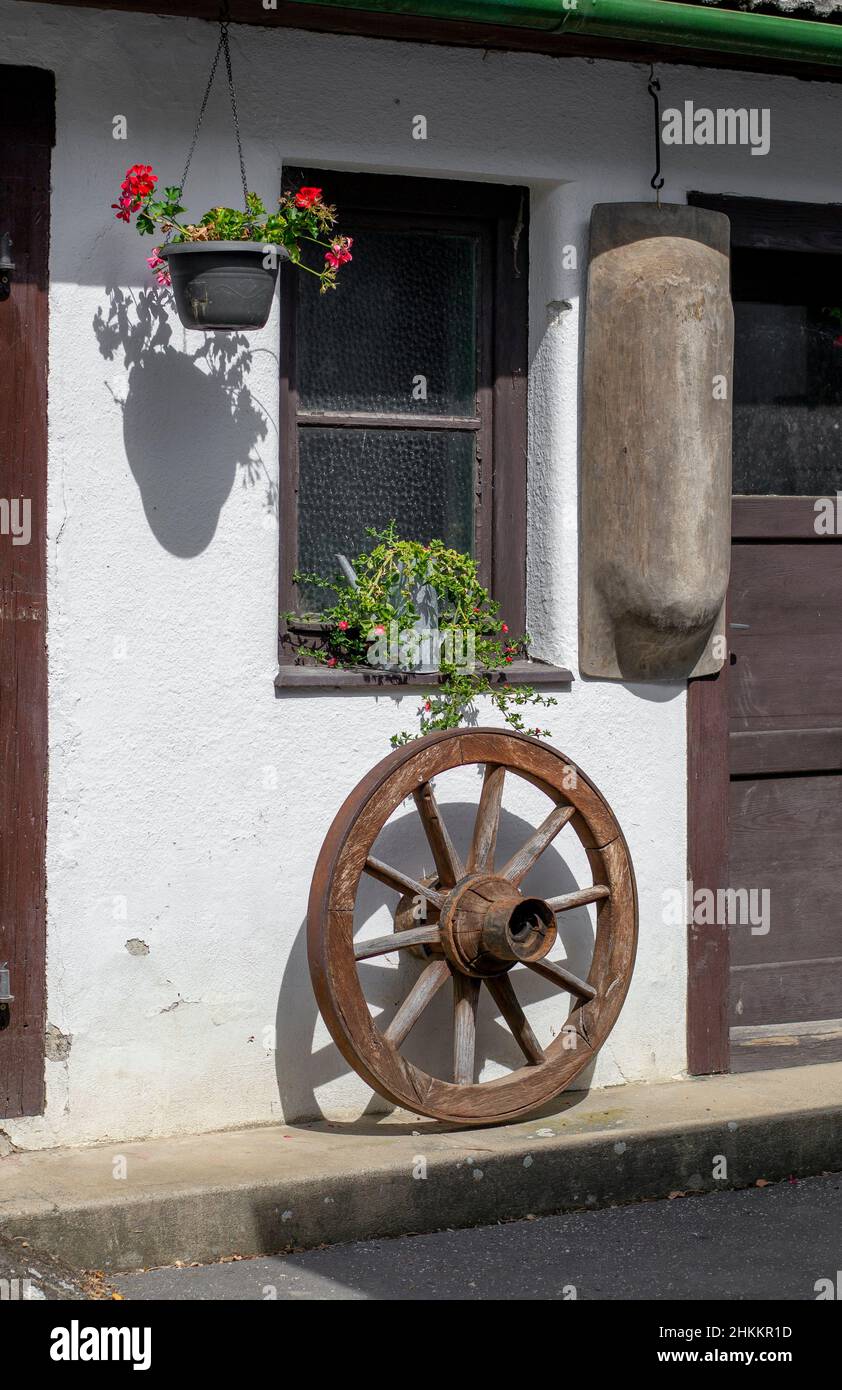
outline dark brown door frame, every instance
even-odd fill
[[[728,677],[728,660],[718,675],[688,682],[688,876],[694,888],[717,890],[729,887],[729,805],[730,797]],[[688,924],[688,980],[687,1025],[688,1071],[694,1075],[729,1071],[730,1064],[729,1019],[730,959],[728,926],[700,925]],[[688,203],[724,212],[731,219],[731,246],[842,254],[842,205],[803,203],[689,193]],[[752,522],[764,500],[751,498],[734,502],[735,534],[751,534]]]
[[[48,277],[51,149],[54,142],[55,88],[53,74],[41,69],[1,66],[0,77],[0,233],[8,232],[14,240],[10,293],[0,303],[0,497],[9,503],[18,498],[17,532],[22,535],[21,516],[28,501],[31,533],[28,543],[12,544],[12,534],[0,534],[0,965],[9,962],[13,1003],[0,1006],[0,1118],[42,1113],[44,1102],[46,927],[45,858],[47,798],[46,522],[47,452]]]
[[[726,888],[728,883],[730,777],[729,772],[729,724],[726,664],[718,674],[689,681],[688,691],[688,878],[693,890]],[[688,1071],[693,1074],[728,1072],[730,1060],[728,1008],[730,980],[730,949],[727,925],[688,924],[688,973],[687,1028]]]

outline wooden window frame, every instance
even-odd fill
[[[342,222],[391,227],[478,233],[484,250],[479,278],[477,415],[470,417],[415,415],[299,412],[297,391],[296,334],[298,279],[301,272],[287,262],[281,270],[280,533],[280,611],[297,611],[297,597],[292,577],[297,567],[298,533],[298,432],[302,425],[332,425],[422,429],[448,428],[471,429],[477,436],[475,550],[480,578],[501,606],[501,615],[514,632],[526,629],[526,490],[528,328],[528,190],[519,186],[461,182],[421,177],[339,173],[320,169],[285,170],[284,186],[323,185],[331,202],[339,207]],[[296,657],[282,641],[280,663],[289,665]]]

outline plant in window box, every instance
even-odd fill
[[[335,602],[321,612],[323,646],[312,654],[329,667],[375,669],[393,673],[439,672],[438,686],[422,698],[417,735],[404,731],[390,739],[395,747],[434,730],[451,729],[474,720],[476,698],[487,694],[511,728],[536,736],[549,736],[549,730],[527,725],[521,712],[525,706],[554,706],[556,699],[542,696],[526,685],[515,687],[504,682],[505,668],[527,652],[528,637],[513,638],[499,615],[499,608],[479,581],[475,559],[434,539],[428,545],[398,537],[394,522],[382,531],[366,528],[373,544],[351,563],[339,555],[340,570],[331,581],[312,574],[296,573],[295,581],[336,593]]]
[[[157,178],[149,165],[135,165],[127,171],[115,209],[117,218],[129,224],[133,216],[138,233],[153,235],[158,228],[167,239],[146,259],[160,286],[171,286],[181,322],[190,329],[252,329],[264,327],[269,316],[280,263],[285,258],[318,278],[322,293],[336,286],[338,268],[351,260],[352,239],[334,234],[336,210],[324,202],[321,188],[308,187],[284,193],[275,212],[270,214],[256,193],[247,193],[245,212],[221,206],[211,208],[196,224],[183,219],[182,190],[177,186],[166,187],[161,196],[154,195]],[[316,245],[324,258],[318,269],[305,263],[306,246]]]

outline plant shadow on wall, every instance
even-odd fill
[[[308,970],[305,918],[297,934],[282,979],[276,1021],[276,1078],[283,1112],[290,1124],[327,1119],[332,1128],[376,1133],[379,1122],[395,1108],[376,1093],[364,1105],[365,1083],[357,1078],[332,1041],[315,1043],[322,1030]],[[452,1074],[452,993],[447,987],[435,998],[402,1047],[404,1057],[431,1073],[449,1080]],[[399,962],[395,970],[384,958],[359,962],[359,978],[367,1003],[374,1009],[378,1028],[385,1029],[422,968],[422,963],[407,951],[388,958]],[[511,976],[517,995],[544,1043],[561,1030],[571,998],[526,968],[517,967]],[[480,1070],[485,1062],[510,1070],[523,1066],[523,1057],[509,1029],[500,1018],[487,990],[482,991],[477,1023],[477,1063]],[[563,960],[575,974],[586,977],[590,968],[595,932],[589,909],[583,908],[562,914],[558,920],[558,941],[551,958]],[[416,817],[409,814],[386,825],[377,842],[379,856],[411,873],[424,873],[424,850],[419,848]],[[549,896],[575,890],[580,884],[560,853],[551,847],[525,880],[529,892]],[[355,934],[378,913],[383,933],[391,929],[382,912],[394,913],[398,895],[364,875],[357,903]],[[352,1077],[351,1098],[342,1107],[347,1113],[357,1101],[363,1113],[356,1120],[326,1117],[318,1098],[319,1089]],[[503,809],[497,851],[502,860],[523,844],[535,827],[524,819]],[[476,814],[476,804],[449,801],[446,808],[448,826],[457,845],[467,847]],[[590,1084],[592,1064],[577,1079],[577,1090],[534,1112],[536,1117],[576,1103]],[[425,1118],[403,1126],[406,1133],[425,1128],[453,1128]]]
[[[254,352],[244,334],[207,333],[196,351],[180,351],[173,344],[173,323],[157,291],[150,289],[134,293],[107,286],[108,309],[98,308],[92,324],[102,357],[110,363],[122,357],[126,376],[107,385],[122,411],[126,457],[136,481],[149,525],[159,543],[173,555],[188,558],[198,555],[212,542],[222,508],[240,474],[243,487],[265,485],[265,510],[277,514],[277,489],[260,456],[260,446],[272,424],[246,384]]]

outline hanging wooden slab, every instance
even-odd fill
[[[580,555],[580,666],[584,675],[632,680],[679,679],[718,671],[725,659],[725,600],[730,564],[731,424],[733,317],[729,286],[729,222],[725,215],[686,205],[622,204],[596,205],[592,211],[585,338]]]

